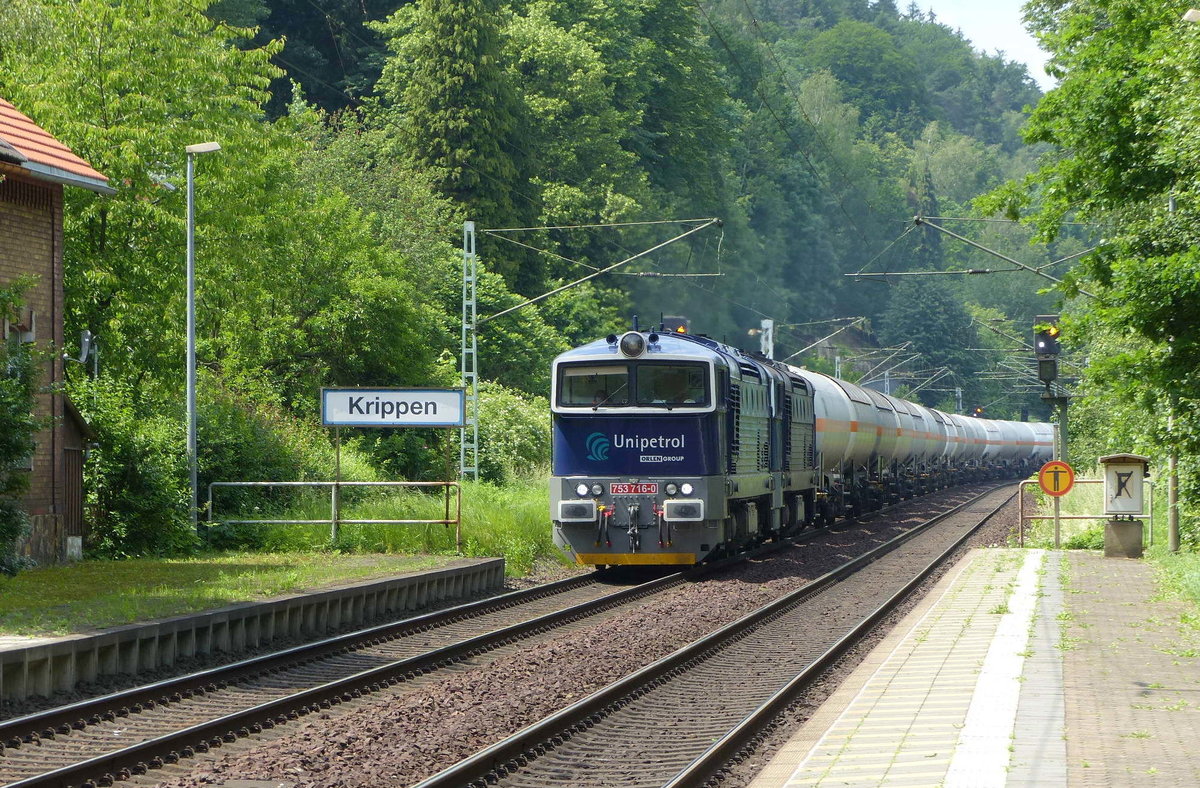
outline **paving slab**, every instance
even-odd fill
[[[1062,696],[1054,688],[1027,701],[1026,667],[1035,668],[1035,654],[1054,651],[1057,629],[1038,639],[1035,622],[1054,615],[1040,589],[1047,571],[1044,550],[972,550],[888,635],[752,783],[752,788],[798,788],[802,786],[1003,786],[1008,779],[1016,753],[1032,752],[1049,726],[1044,698]],[[1062,768],[1063,755],[1039,760],[1039,769]],[[1062,713],[1057,716],[1057,741],[1062,742]],[[1055,675],[1038,667],[1047,680]]]
[[[1083,551],[976,550],[958,564],[890,634],[796,734],[752,784],[752,788],[811,786],[1010,786],[1200,786],[1200,638],[1193,604],[1161,594],[1152,563]]]
[[[1185,620],[1194,615],[1193,607],[1179,600],[1163,598],[1156,585],[1153,566],[1140,560],[1105,558],[1096,553],[1072,551],[1064,554],[1063,677],[1066,701],[1068,776],[1069,786],[1200,786],[1200,633]]]

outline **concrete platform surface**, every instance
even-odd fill
[[[1188,622],[1190,606],[1158,595],[1152,567],[1143,561],[1103,558],[1099,553],[1001,549],[973,551],[893,630],[762,771],[751,788],[815,786],[1083,786],[1200,785],[1200,633]]]

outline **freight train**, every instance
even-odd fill
[[[891,502],[963,482],[1029,474],[1052,456],[1053,429],[1051,424],[993,420],[949,414],[829,376],[748,353],[702,335],[632,330],[564,352],[553,361],[551,399],[553,433],[550,493],[554,541],[580,565],[695,564],[799,529],[806,525],[873,510]]]

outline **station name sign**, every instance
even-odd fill
[[[321,408],[322,424],[326,426],[369,427],[462,427],[465,423],[465,393],[463,389],[424,389],[404,388],[370,389],[348,388],[344,389],[326,388],[321,390]]]

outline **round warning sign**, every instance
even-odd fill
[[[1058,460],[1053,460],[1044,464],[1038,472],[1038,481],[1043,491],[1050,496],[1062,496],[1069,492],[1073,486],[1075,479],[1073,469],[1065,462]]]

